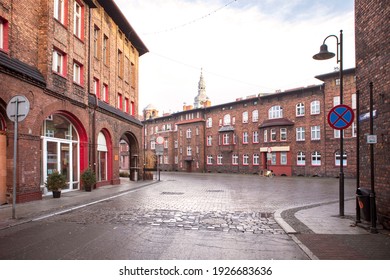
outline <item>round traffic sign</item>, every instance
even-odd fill
[[[24,120],[29,112],[30,106],[29,100],[24,96],[17,95],[12,98],[9,102],[6,109],[8,118],[13,122],[17,121],[19,122]]]
[[[334,129],[338,130],[342,130],[347,128],[353,123],[354,119],[354,113],[352,109],[348,106],[343,104],[336,106],[331,109],[328,115],[328,122],[330,126]]]
[[[160,145],[162,145],[164,142],[164,138],[162,136],[158,136],[156,139],[156,143]]]

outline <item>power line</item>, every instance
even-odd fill
[[[208,17],[209,17],[223,9],[238,1],[239,0],[233,0],[221,7],[206,14],[201,17],[194,19],[186,23],[169,28],[162,30],[154,32],[144,33],[140,35],[153,35],[170,32],[174,31],[178,29],[183,28],[187,26],[195,23]]]

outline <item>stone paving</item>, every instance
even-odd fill
[[[125,225],[140,225],[156,227],[160,227],[177,228],[187,230],[205,230],[227,232],[237,232],[259,234],[284,234],[283,230],[275,221],[272,213],[250,212],[235,211],[231,212],[224,211],[202,212],[193,212],[173,210],[161,210],[157,209],[153,210],[129,209],[125,211],[114,209],[110,207],[90,207],[74,213],[53,217],[56,221],[71,222],[82,224],[105,224],[107,223]]]

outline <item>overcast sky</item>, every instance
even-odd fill
[[[181,0],[114,0],[150,51],[140,58],[139,85],[139,114],[150,103],[156,106],[161,113],[181,111],[183,104],[192,105],[196,96],[201,69],[206,83],[206,92],[213,105],[231,102],[237,98],[322,83],[313,76],[331,72],[338,66],[336,58],[325,61],[318,61],[311,59],[327,36],[333,34],[338,36],[342,28],[344,35],[343,42],[344,52],[343,57],[344,69],[355,67],[354,26],[354,0]],[[330,51],[336,52],[336,39],[331,37],[326,42]]]

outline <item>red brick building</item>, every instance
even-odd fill
[[[9,202],[12,196],[13,150],[14,123],[7,118],[6,107],[11,98],[17,95],[23,95],[29,100],[30,110],[26,119],[19,123],[17,173],[17,201],[21,202],[39,199],[47,193],[44,183],[48,174],[58,170],[67,176],[68,186],[64,191],[80,190],[80,173],[88,167],[95,169],[98,179],[98,186],[119,182],[119,144],[122,139],[130,146],[129,153],[130,169],[134,175],[142,159],[142,123],[136,118],[138,107],[138,73],[139,57],[149,51],[113,1],[72,0],[20,1],[0,0],[0,204]]]
[[[386,227],[390,228],[390,138],[390,43],[390,6],[388,1],[382,0],[356,0],[355,5],[356,63],[357,89],[359,93],[360,125],[359,150],[360,167],[359,178],[360,186],[371,190],[372,180],[376,196],[377,212],[378,221]],[[372,104],[373,110],[376,114],[373,120],[373,134],[377,136],[377,143],[373,145],[374,157],[374,175],[371,171],[371,157],[370,144],[367,144],[366,134],[372,134],[370,130],[370,122],[368,118],[364,117],[369,115],[370,111],[370,83],[372,83],[373,100]]]
[[[334,131],[327,123],[327,115],[330,109],[339,103],[339,87],[338,72],[317,76],[324,84],[275,93],[249,97],[225,104],[210,106],[209,99],[203,106],[195,109],[191,106],[185,106],[183,111],[162,117],[153,117],[152,110],[156,116],[156,108],[146,108],[145,113],[145,144],[146,150],[155,151],[157,136],[163,136],[164,142],[160,163],[163,170],[171,170],[193,172],[221,172],[258,174],[267,169],[272,170],[276,175],[329,176],[338,177],[341,159],[339,149],[339,131]],[[344,131],[345,143],[344,155],[345,177],[356,177],[356,127],[355,123]],[[344,102],[356,110],[355,77],[355,69],[344,70]],[[199,104],[196,97],[195,104]]]

